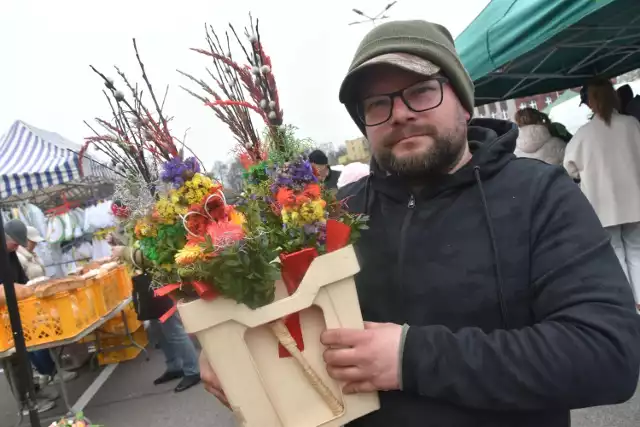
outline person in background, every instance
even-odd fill
[[[42,242],[45,240],[33,226],[27,226],[27,245],[18,247],[16,253],[22,267],[29,281],[40,278],[45,276],[45,269],[43,263],[34,251],[38,243]],[[71,381],[77,377],[77,372],[63,371],[57,372],[54,362],[48,350],[40,350],[29,353],[30,359],[36,370],[34,377],[39,385],[43,387],[51,382],[57,383],[61,380],[60,375],[62,375],[65,382]]]
[[[341,173],[330,168],[327,155],[322,150],[314,150],[308,155],[309,160],[318,173],[321,181],[322,181],[325,188],[332,189],[337,189],[337,183]]]
[[[24,223],[18,220],[12,220],[4,224],[5,237],[10,271],[2,274],[3,284],[7,274],[11,274],[13,277],[14,284],[26,284],[29,280],[24,270],[17,254],[20,247],[27,247],[29,244],[27,229]],[[5,362],[11,364],[11,375],[7,376],[12,390],[23,405],[23,413],[27,414],[26,404],[23,403],[26,396],[26,386],[17,375],[18,369],[18,362],[16,356],[12,356]],[[36,408],[39,413],[47,412],[55,407],[55,400],[58,397],[56,393],[49,393],[42,390],[40,386],[36,384]],[[49,360],[51,364],[46,366],[41,366],[44,372],[52,374],[56,371],[49,354]],[[40,357],[43,353],[41,351],[29,353],[31,362],[38,362]],[[47,350],[43,350],[48,354]]]
[[[632,293],[598,218],[582,193],[561,168],[513,155],[519,129],[510,121],[471,118],[475,107],[474,84],[456,52],[453,37],[444,26],[423,21],[388,21],[372,29],[361,42],[341,86],[339,98],[371,145],[371,175],[341,189],[339,195],[352,213],[369,215],[368,227],[355,245],[361,270],[355,278],[365,329],[329,329],[320,334],[328,375],[343,385],[343,393],[379,392],[380,409],[350,423],[350,427],[569,427],[571,409],[624,402],[633,396],[637,386],[640,363],[640,317],[635,312]],[[224,391],[211,367],[201,358],[205,387],[225,402]]]
[[[191,339],[185,331],[177,311],[163,322],[156,320],[149,320],[150,331],[156,338],[165,358],[166,371],[153,382],[156,386],[180,379],[174,390],[176,393],[184,391],[198,384],[201,380],[198,359],[198,354]],[[134,253],[131,248],[119,245],[112,247],[112,257],[122,260],[137,266],[143,266],[145,262],[139,250]],[[120,243],[113,234],[109,239],[114,243]]]
[[[601,222],[611,237],[611,243],[634,292],[637,306],[640,310],[640,122],[634,118],[619,113],[619,100],[611,82],[603,78],[596,78],[587,85],[586,103],[594,114],[592,119],[578,130],[565,151],[564,167],[572,177],[580,179],[580,187],[595,210]]]
[[[337,184],[337,188],[339,189],[349,184],[357,181],[362,178],[370,174],[370,168],[367,164],[359,162],[354,162],[345,166],[341,172]]]
[[[566,143],[560,139],[552,135],[550,127],[551,123],[547,115],[533,108],[526,108],[518,111],[515,115],[515,121],[519,128],[519,134],[516,143],[516,148],[514,151],[515,156],[537,159],[556,166],[561,166],[564,158]]]
[[[27,226],[27,237],[28,241],[26,247],[21,246],[17,249],[16,253],[25,272],[29,280],[33,280],[37,278],[45,276],[45,269],[43,263],[35,252],[35,249],[38,243],[44,241],[35,227]]]
[[[634,117],[640,121],[640,96],[634,96],[632,88],[629,84],[625,84],[617,89],[617,93],[620,103],[620,113],[626,115]]]

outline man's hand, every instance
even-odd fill
[[[125,246],[113,246],[111,249],[111,253],[112,259],[116,260],[120,260],[123,256],[125,250]]]
[[[369,392],[380,390],[394,390],[399,388],[399,348],[402,332],[402,326],[390,323],[379,323],[365,322],[365,330],[341,329],[328,330],[322,333],[321,342],[329,348],[324,353],[324,359],[327,364],[327,370],[330,376],[337,380],[347,382],[343,390],[346,394]]]
[[[222,389],[218,378],[208,361],[203,350],[200,355],[199,360],[200,373],[205,390],[212,394],[225,406],[230,407],[228,400]]]

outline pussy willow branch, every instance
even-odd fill
[[[166,120],[158,103],[154,92],[151,84],[146,73],[145,67],[140,57],[136,41],[134,37],[133,42],[136,57],[142,72],[142,77],[146,84],[157,111],[160,120],[164,128],[166,135],[169,135],[168,125]]]

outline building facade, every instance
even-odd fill
[[[368,142],[364,136],[357,138],[345,141],[346,151],[346,155],[341,157],[340,161],[341,163],[362,162],[368,162],[371,156],[369,148]]]

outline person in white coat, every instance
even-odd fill
[[[618,113],[619,99],[610,80],[597,78],[587,85],[587,104],[594,114],[592,119],[578,130],[566,148],[564,166],[571,176],[580,179],[580,187],[594,208],[602,224],[611,234],[611,243],[632,286],[638,307],[640,310],[640,122],[633,117]]]
[[[533,108],[527,108],[519,110],[516,114],[514,118],[519,128],[519,134],[516,143],[516,148],[514,151],[515,156],[537,159],[553,165],[561,166],[563,162],[566,144],[563,140],[552,135],[550,127],[551,122],[547,115]]]
[[[43,263],[35,252],[35,248],[39,242],[44,241],[38,230],[31,226],[27,226],[27,247],[20,246],[17,250],[16,253],[21,264],[29,280],[33,280],[45,276],[45,269]]]

